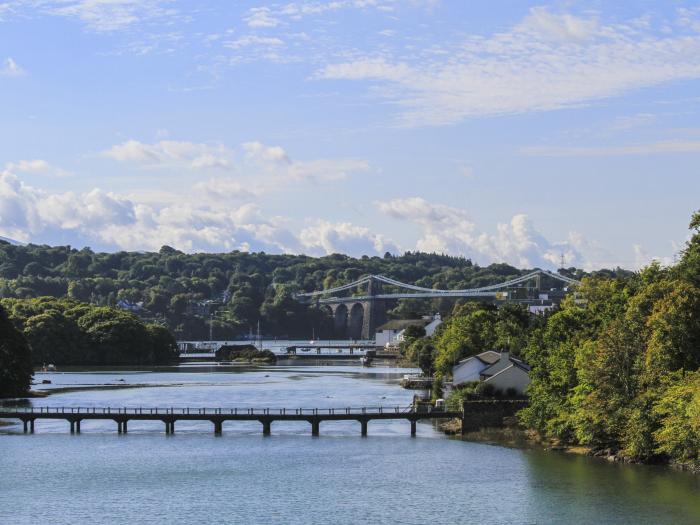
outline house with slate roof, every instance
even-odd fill
[[[519,395],[523,395],[529,383],[529,375],[530,367],[521,360],[513,357],[507,352],[486,351],[462,360],[453,367],[453,378],[452,385],[456,387],[467,382],[480,381],[492,385],[495,389],[504,392],[512,388]]]

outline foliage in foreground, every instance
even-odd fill
[[[526,359],[532,366],[529,407],[521,413],[521,420],[546,437],[607,450],[633,460],[646,461],[668,459],[678,462],[698,462],[700,446],[700,272],[700,213],[695,213],[691,225],[694,232],[677,265],[665,269],[655,263],[628,279],[584,279],[576,299],[569,297],[557,312],[548,317],[546,325],[534,330],[524,351]]]

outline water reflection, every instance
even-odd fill
[[[320,438],[313,438],[306,422],[273,422],[271,438],[264,438],[258,422],[226,422],[221,437],[215,437],[210,422],[178,422],[175,435],[166,437],[162,423],[131,421],[128,435],[118,435],[114,421],[84,421],[81,435],[70,435],[67,421],[38,421],[35,435],[23,435],[19,424],[0,428],[0,524],[145,523],[287,523],[291,524],[422,523],[564,523],[681,524],[700,523],[700,478],[660,468],[610,464],[596,459],[530,450],[526,451],[447,439],[429,423],[418,424],[418,438],[411,438],[406,421],[371,421],[368,438],[361,438],[358,422],[323,422]],[[399,378],[408,371],[390,368],[287,366],[255,368],[202,365],[150,370],[127,369],[67,371],[43,375],[53,383],[43,387],[58,391],[46,398],[27,401],[35,406],[320,407],[409,404],[414,392],[398,388]],[[83,389],[84,385],[107,385],[116,389]]]

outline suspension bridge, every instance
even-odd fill
[[[328,289],[297,294],[296,299],[309,303],[315,302],[319,307],[327,308],[334,321],[334,331],[338,335],[354,338],[369,339],[373,337],[377,329],[386,319],[386,301],[409,299],[465,298],[503,302],[514,302],[532,305],[548,306],[557,302],[566,294],[569,286],[580,284],[577,280],[552,272],[538,269],[522,276],[499,283],[474,288],[450,290],[423,287],[406,283],[381,275],[366,275],[350,283]],[[542,289],[542,277],[564,284],[563,289]],[[353,294],[348,296],[339,296],[344,293]],[[385,291],[384,287],[390,287],[391,291]]]

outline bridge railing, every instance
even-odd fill
[[[414,409],[412,405],[406,406],[395,405],[397,406],[380,406],[313,408],[245,408],[236,407],[230,408],[184,407],[77,407],[73,406],[65,407],[0,407],[0,413],[11,414],[61,415],[82,414],[112,415],[116,416],[123,415],[200,415],[204,416],[231,415],[263,416],[268,415],[328,415],[413,413]]]

